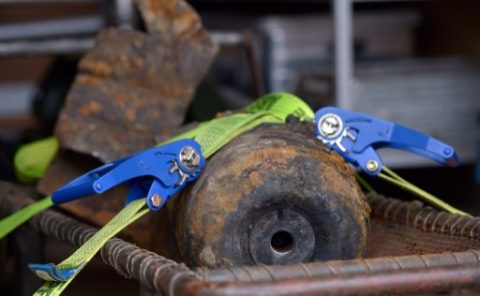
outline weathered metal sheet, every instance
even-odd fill
[[[60,115],[56,130],[56,134],[60,140],[62,147],[94,156],[104,161],[110,161],[156,144],[155,138],[169,132],[183,123],[185,113],[199,83],[207,71],[218,48],[201,24],[199,17],[185,1],[151,0],[137,2],[146,22],[148,33],[125,30],[107,29],[100,33],[93,48],[86,54],[79,64],[79,72],[67,98],[65,106]]]

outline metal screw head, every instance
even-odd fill
[[[321,135],[322,136],[328,139],[332,139],[337,137],[342,131],[343,127],[343,122],[341,118],[337,115],[332,113],[327,113],[320,118],[318,122],[318,127],[317,125],[318,130]]]
[[[157,207],[161,206],[163,201],[160,195],[159,194],[155,194],[151,196],[150,200],[153,206]]]
[[[185,146],[181,151],[180,154],[180,160],[182,165],[186,168],[190,170],[194,169],[199,165],[200,161],[200,156],[195,149],[189,146]]]
[[[379,163],[377,161],[373,160],[369,160],[366,164],[366,168],[368,171],[373,173],[373,172],[377,171],[379,167]]]

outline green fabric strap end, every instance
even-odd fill
[[[0,221],[0,239],[1,239],[34,216],[44,210],[47,209],[53,205],[52,199],[48,196],[21,209],[7,217],[1,220]]]
[[[17,151],[14,157],[14,163],[17,179],[22,183],[34,183],[43,176],[51,161],[59,149],[59,141],[54,137],[50,137],[48,138],[24,145]],[[53,205],[50,196],[48,196],[23,208],[1,220],[0,221],[0,240],[32,217]]]
[[[59,148],[59,141],[54,137],[50,137],[48,138],[24,145],[17,151],[14,157],[14,163],[17,179],[22,183],[33,183],[37,181],[42,177]]]

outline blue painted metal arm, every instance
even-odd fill
[[[326,107],[317,111],[315,119],[317,127],[316,132],[317,138],[334,149],[347,160],[360,168],[370,175],[377,175],[383,167],[383,162],[375,150],[384,147],[394,148],[409,151],[426,157],[445,165],[454,166],[459,165],[459,160],[457,155],[452,147],[438,140],[420,132],[401,125],[364,114],[345,110],[333,107]]]
[[[149,149],[119,160],[106,164],[87,173],[66,184],[52,194],[52,199],[55,204],[59,204],[94,194],[100,194],[114,187],[124,183],[130,186],[127,203],[139,198],[146,197],[149,208],[154,211],[159,210],[171,196],[185,187],[187,183],[197,179],[205,165],[205,160],[201,153],[201,147],[196,141],[187,139],[174,142],[161,146]],[[30,264],[29,268],[39,277],[48,281],[67,281],[83,268],[83,264],[69,268],[59,268],[54,264]]]
[[[106,164],[83,175],[66,184],[52,194],[52,200],[56,205],[91,195],[102,193],[121,184],[126,184],[130,186],[130,191],[127,199],[127,203],[139,198],[147,197],[147,203],[151,210],[157,210],[161,208],[168,198],[183,188],[187,183],[196,179],[202,171],[205,164],[205,160],[201,153],[201,146],[195,140],[185,139],[149,149],[119,160]]]

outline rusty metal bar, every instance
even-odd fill
[[[139,280],[142,285],[169,295],[173,291],[174,287],[182,287],[187,283],[199,277],[183,264],[178,263],[172,260],[166,258],[117,238],[114,238],[109,240],[101,250],[100,255],[104,262],[114,267],[122,276]],[[78,247],[87,241],[98,230],[53,210],[48,210],[39,214],[30,220],[29,223],[32,227],[48,236]],[[33,191],[26,191],[20,187],[9,183],[0,181],[0,212],[5,213],[11,213],[23,207],[32,202]]]
[[[459,264],[480,264],[480,250],[469,250],[462,252],[447,252],[439,254],[418,255],[364,259],[320,262],[273,267],[269,266],[237,267],[212,270],[202,268],[197,270],[204,281],[226,282],[231,281],[242,281],[251,282],[269,280],[277,280],[295,277],[320,276],[338,274],[348,274],[365,272],[380,271],[388,272],[408,268],[423,268],[439,266],[451,266]],[[406,226],[412,229],[418,229],[428,233],[434,232],[463,240],[468,239],[477,241],[480,236],[480,218],[471,218],[439,212],[429,207],[423,207],[420,202],[403,202],[398,200],[386,198],[376,194],[372,194],[367,197],[372,209],[371,218]]]
[[[410,227],[421,230],[425,232],[435,233],[458,237],[464,239],[478,240],[480,236],[480,217],[472,217],[449,214],[445,212],[438,211],[429,206],[424,206],[420,201],[407,202],[383,197],[377,194],[369,194],[367,198],[372,209],[371,218],[376,218],[396,224]]]
[[[402,256],[396,257],[386,257],[366,259],[344,260],[321,262],[316,262],[301,264],[296,264],[285,266],[258,266],[216,269],[212,270],[200,268],[196,270],[204,282],[253,282],[275,280],[275,281],[296,278],[300,278],[328,276],[338,276],[364,273],[391,272],[408,269],[425,269],[435,267],[440,267],[445,268],[452,266],[474,264],[480,264],[480,250],[470,250],[462,252],[421,255]]]
[[[233,269],[201,270],[194,272],[184,265],[137,247],[118,238],[113,238],[101,249],[101,256],[106,263],[114,267],[121,275],[138,279],[140,283],[149,289],[172,295],[208,294],[221,295],[228,293],[249,295],[261,293],[299,295],[323,293],[327,295],[374,295],[400,293],[429,292],[446,289],[469,288],[480,284],[480,250],[473,250],[451,253],[350,260],[343,261],[319,262],[286,266],[277,266],[241,267]],[[64,241],[77,247],[82,244],[95,233],[96,229],[52,210],[48,210],[35,217],[29,222],[34,228],[51,237]],[[0,211],[12,212],[31,202],[32,192],[28,192],[17,186],[4,182],[0,182]],[[391,204],[398,206],[397,201],[376,196],[370,196],[374,215],[381,215],[380,211],[389,209]],[[416,210],[419,205],[399,202],[406,205],[405,208],[411,207]],[[383,216],[390,219],[397,218],[399,214],[392,216],[386,211]]]
[[[419,293],[441,292],[451,290],[478,287],[480,283],[480,265],[459,265],[446,268],[439,267],[404,270],[393,272],[381,272],[339,275],[326,277],[318,277],[291,279],[287,279],[279,281],[246,282],[206,283],[192,282],[181,291],[180,295],[357,295],[393,295]]]

